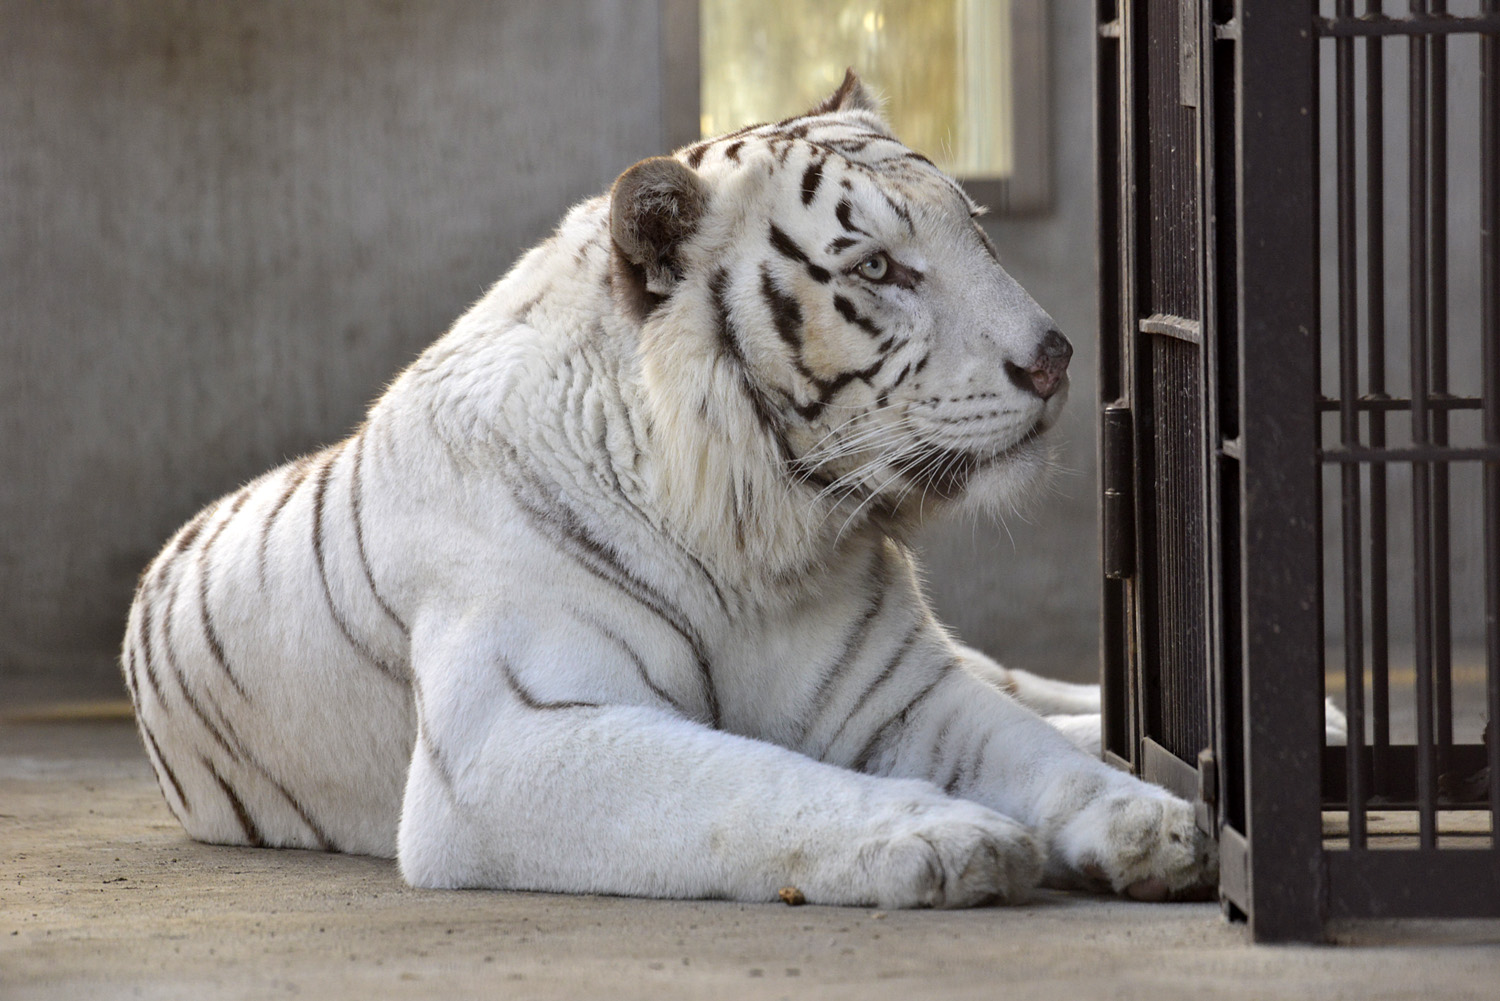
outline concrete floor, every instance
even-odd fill
[[[1365,925],[1342,933],[1337,947],[1256,947],[1211,904],[1152,905],[1052,893],[1024,908],[944,912],[904,912],[480,892],[417,891],[405,886],[389,861],[315,853],[212,847],[189,842],[167,811],[129,722],[89,710],[0,726],[0,999],[345,997],[648,998],[922,998],[1090,998],[1487,999],[1500,998],[1500,922]]]

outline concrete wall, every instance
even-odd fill
[[[135,576],[169,533],[202,504],[288,457],[344,435],[385,381],[438,334],[574,201],[603,189],[625,165],[663,149],[658,3],[579,0],[527,3],[305,0],[297,4],[124,0],[108,4],[0,2],[0,466],[0,678],[115,684],[114,655]],[[1054,13],[1056,211],[1040,218],[991,224],[1007,263],[1078,345],[1074,399],[1056,492],[1003,527],[964,524],[929,536],[932,590],[961,633],[1015,662],[1085,676],[1094,672],[1094,532],[1091,431],[1093,291],[1090,31],[1086,5],[1065,4]]]

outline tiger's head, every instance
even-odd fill
[[[619,308],[641,329],[642,376],[662,451],[661,491],[707,532],[782,563],[774,551],[869,523],[892,532],[914,524],[921,513],[963,502],[991,505],[1011,501],[1048,463],[1042,436],[1055,422],[1066,398],[1071,347],[1050,318],[1002,268],[995,247],[976,221],[980,211],[955,181],[893,137],[872,99],[851,72],[835,94],[805,115],[770,125],[753,126],[636,164],[616,181],[611,193],[612,283]]]

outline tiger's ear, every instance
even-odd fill
[[[617,179],[611,191],[610,230],[618,256],[633,267],[627,268],[643,285],[642,291],[657,301],[671,292],[681,274],[678,252],[681,244],[697,230],[709,201],[709,188],[696,172],[670,157],[653,157],[636,163]]]
[[[861,111],[868,112],[880,119],[880,107],[879,102],[858,77],[852,67],[846,69],[846,74],[843,81],[834,93],[808,112],[809,116],[845,111]]]

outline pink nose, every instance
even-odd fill
[[[1006,362],[1006,370],[1012,381],[1021,389],[1033,391],[1044,400],[1051,398],[1057,391],[1063,382],[1073,351],[1072,344],[1056,329],[1047,332],[1033,361],[1025,368]]]

